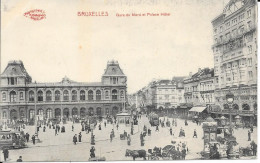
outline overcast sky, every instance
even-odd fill
[[[211,20],[221,13],[223,6],[229,0],[188,0],[184,1],[178,0],[144,0],[120,1],[124,3],[105,1],[82,1],[72,0],[48,1],[44,0],[40,1],[30,0],[18,1],[9,1],[2,1],[1,70],[2,73],[9,60],[22,60],[26,69],[34,81],[41,82],[59,82],[65,75],[73,80],[81,82],[99,82],[108,61],[113,59],[118,61],[128,79],[128,92],[132,93],[148,84],[152,79],[157,78],[170,79],[174,76],[186,76],[191,72],[195,73],[200,68],[208,67],[213,68],[213,55],[211,47],[213,41]],[[43,9],[46,13],[46,19],[39,21],[34,21],[22,15],[31,9]],[[159,13],[166,12],[172,15],[165,17],[116,17],[116,13],[122,14],[131,13]],[[81,17],[77,16],[77,11],[108,11],[109,17]]]

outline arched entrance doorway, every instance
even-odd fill
[[[102,114],[101,109],[102,108],[98,107],[96,112],[98,116],[101,116]]]
[[[84,118],[86,115],[86,108],[81,108],[80,111],[80,118]]]
[[[78,109],[77,108],[73,108],[72,111],[72,117],[74,118],[78,117]]]
[[[91,106],[88,110],[88,114],[89,116],[93,116],[94,114],[94,110]]]
[[[64,108],[63,113],[63,117],[65,118],[69,118],[69,109],[68,108]]]
[[[112,111],[112,115],[115,116],[116,116],[117,113],[118,115],[118,108],[117,107],[113,107]]]
[[[60,108],[56,108],[55,111],[55,118],[59,118],[57,119],[61,118],[61,109]]]
[[[18,115],[16,110],[11,110],[10,113],[10,117],[12,121],[14,120],[15,122],[18,118]]]

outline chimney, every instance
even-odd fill
[[[190,78],[192,76],[192,72],[190,72],[189,75]]]

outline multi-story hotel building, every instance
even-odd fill
[[[112,61],[108,62],[104,74],[102,75],[101,82],[93,82],[89,83],[83,82],[75,82],[66,77],[63,78],[61,82],[49,83],[40,83],[32,82],[32,79],[26,70],[22,62],[23,61],[10,61],[1,75],[0,97],[1,101],[0,106],[0,118],[1,122],[13,122],[17,120],[31,121],[37,114],[41,119],[60,118],[69,118],[82,117],[94,115],[100,116],[115,115],[120,112],[125,108],[127,88],[127,78],[120,67],[117,61]]]
[[[222,13],[212,20],[214,38],[214,43],[212,46],[214,57],[215,83],[215,99],[216,103],[219,107],[211,110],[212,113],[221,114],[229,114],[228,107],[225,96],[230,90],[235,96],[232,113],[235,117],[238,114],[242,116],[242,119],[249,122],[252,121],[255,116],[257,107],[257,4],[256,0],[230,0],[228,4],[225,7]]]

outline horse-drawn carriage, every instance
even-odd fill
[[[155,149],[148,149],[149,157],[149,159],[154,160],[160,160],[160,157],[163,160],[179,160],[183,158],[184,157],[182,152],[177,148],[180,148],[182,150],[186,148],[185,142],[180,145],[166,145],[166,146],[162,148],[156,147],[153,148]]]

